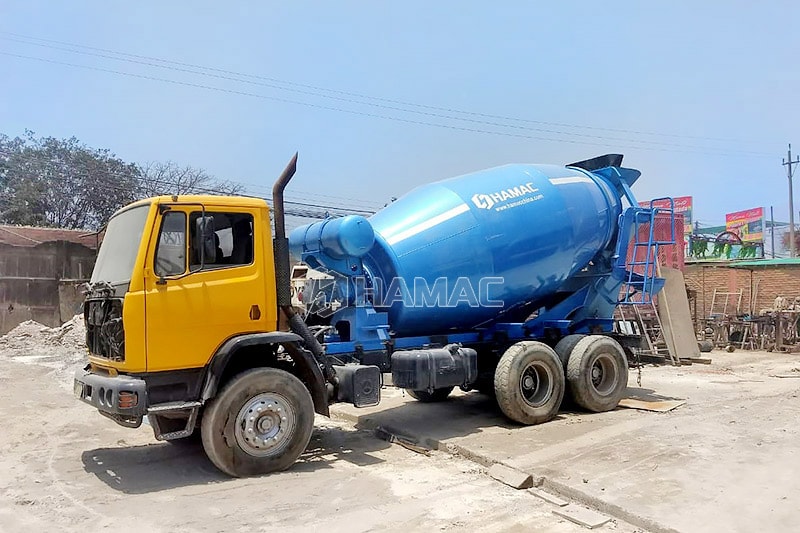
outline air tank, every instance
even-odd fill
[[[535,307],[554,295],[568,279],[584,268],[613,239],[621,209],[620,197],[612,183],[597,174],[574,168],[551,165],[508,165],[444,180],[418,187],[366,220],[361,217],[337,226],[353,233],[332,238],[333,231],[324,231],[326,247],[319,244],[324,229],[314,225],[296,229],[289,238],[295,256],[310,250],[322,266],[335,269],[342,262],[326,254],[325,247],[340,256],[346,250],[356,251],[370,286],[375,290],[375,309],[388,312],[390,329],[399,336],[426,335],[475,329],[528,303]]]

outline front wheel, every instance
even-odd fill
[[[307,446],[313,430],[314,408],[310,394],[301,381],[288,372],[272,368],[260,368],[244,372],[233,378],[212,401],[207,404],[201,423],[202,443],[207,455],[214,465],[226,474],[236,477],[259,475],[287,469],[294,463]]]
[[[505,415],[516,422],[528,425],[543,423],[551,419],[557,414],[563,398],[565,387],[565,382],[562,364],[554,350],[541,342],[526,341],[513,344],[502,356],[495,372],[495,391],[498,404]]]

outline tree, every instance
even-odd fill
[[[0,222],[8,223],[69,228],[97,229],[120,207],[136,199],[139,175],[139,169],[134,165],[125,162],[106,149],[92,149],[79,142],[76,138],[58,139],[51,137],[36,138],[33,132],[27,130],[24,136],[11,139],[4,135],[0,139],[0,211]]]
[[[187,165],[181,166],[171,161],[166,162],[152,162],[139,166],[139,187],[138,192],[141,197],[147,197],[163,195],[208,194],[236,195],[243,192],[243,185],[218,179],[210,175],[204,170]]]
[[[781,243],[784,249],[788,251],[790,250],[791,234],[788,228],[781,238]],[[795,252],[800,251],[800,231],[795,230]]]
[[[142,166],[125,162],[106,149],[89,148],[74,137],[67,139],[48,137],[37,138],[33,132],[27,130],[22,137],[12,138],[0,133],[0,223],[6,223],[67,228],[96,229],[102,226],[116,210],[137,199],[160,195],[187,194],[237,194],[243,192],[243,185],[215,178],[202,169],[169,162],[153,162]]]

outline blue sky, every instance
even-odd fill
[[[58,2],[0,0],[0,31],[260,76],[229,80],[168,69],[59,50],[25,43],[6,33],[0,34],[0,52],[128,73],[123,75],[0,54],[0,132],[15,136],[28,128],[42,135],[75,136],[90,146],[109,148],[128,161],[169,160],[199,166],[220,177],[249,183],[253,192],[266,191],[295,149],[300,151],[299,171],[292,185],[293,197],[348,206],[378,206],[420,184],[505,163],[566,163],[610,152],[625,153],[627,164],[644,172],[634,191],[638,197],[693,195],[695,219],[708,224],[724,223],[724,213],[759,206],[775,206],[776,220],[788,220],[787,181],[781,159],[793,139],[800,154],[800,72],[796,61],[800,35],[791,25],[800,14],[797,2],[445,2],[113,2],[101,1]],[[357,93],[387,100],[366,100],[331,91]],[[136,77],[148,76],[217,90]],[[386,99],[430,107],[408,107]]]

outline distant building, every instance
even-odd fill
[[[81,310],[82,295],[78,286],[90,278],[99,241],[98,235],[82,230],[69,230],[49,228],[0,225],[0,335],[8,332],[21,322],[31,319],[49,326],[57,326],[69,319]]]

